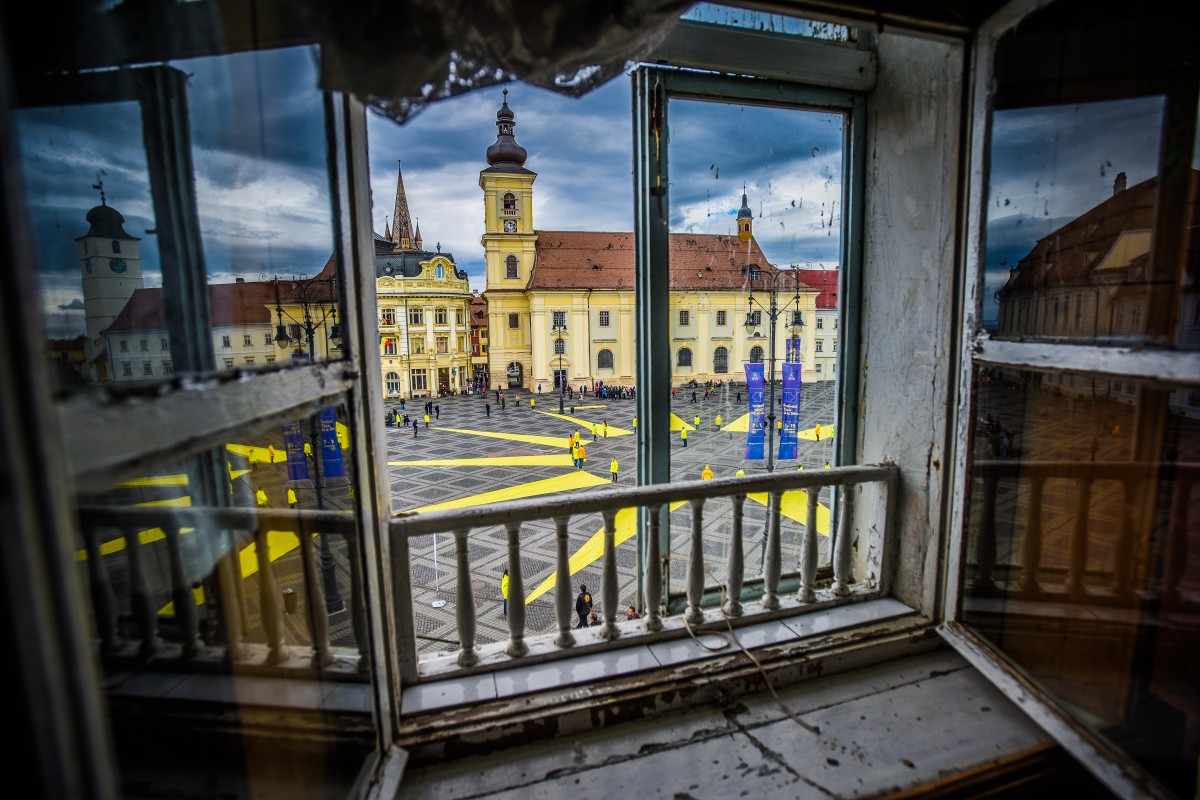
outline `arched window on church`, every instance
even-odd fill
[[[613,369],[613,355],[611,350],[607,349],[601,349],[597,355],[597,365],[598,369]]]
[[[760,346],[754,346],[750,352],[750,361],[753,363],[763,363],[763,348]]]
[[[554,352],[556,355],[565,353],[565,344],[563,338],[557,338],[554,342]]]
[[[511,255],[507,257],[506,264],[506,278],[514,279],[519,277],[518,270],[518,263],[515,255]]]
[[[692,367],[692,351],[688,348],[685,347],[680,349],[677,354],[677,367]]]
[[[120,246],[120,240],[111,240],[112,253],[117,254],[121,253]]]
[[[721,346],[714,349],[713,360],[713,369],[714,373],[723,374],[728,372],[728,351],[726,347]]]
[[[503,208],[507,211],[516,211],[516,202],[515,197],[511,192],[505,194],[503,198]]]

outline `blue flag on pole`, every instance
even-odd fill
[[[288,477],[290,482],[300,482],[309,480],[308,464],[303,449],[304,442],[300,421],[294,421],[281,426],[287,458]]]
[[[760,460],[765,458],[764,448],[765,442],[764,367],[763,363],[745,363],[745,370],[747,385],[747,392],[750,409],[749,429],[745,453],[745,460]]]
[[[345,478],[345,473],[337,430],[336,411],[335,407],[329,407],[321,410],[321,446],[323,462],[324,478],[326,483],[332,478]]]
[[[801,379],[801,364],[785,362],[782,366],[782,422],[778,454],[778,460],[797,459]]]

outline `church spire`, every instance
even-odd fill
[[[413,228],[405,192],[400,162],[398,159],[398,172],[393,223],[389,238],[393,243],[393,249],[397,251],[414,250],[414,243]]]
[[[497,140],[486,150],[486,158],[489,165],[494,166],[500,165],[522,167],[528,156],[527,150],[516,142],[514,133],[515,121],[515,115],[507,103],[508,88],[504,88],[503,93],[503,102],[501,107],[498,111],[496,124],[498,129]]]
[[[422,240],[419,225],[419,217],[415,223],[414,242],[413,244],[415,249],[419,251],[423,249]]]

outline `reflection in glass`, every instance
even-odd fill
[[[1124,748],[1161,780],[1191,797],[1195,782],[1200,712],[1195,679],[1200,662],[1196,623],[1200,616],[1200,563],[1196,558],[1200,513],[1200,419],[1171,402],[1164,415],[1155,413],[1164,395],[1134,381],[1101,379],[1090,376],[985,368],[976,373],[977,417],[974,422],[972,479],[962,617],[1084,721]]]

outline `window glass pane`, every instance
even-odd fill
[[[272,277],[333,277],[332,240],[322,97],[317,85],[316,62],[311,48],[293,48],[180,61],[170,66],[141,67],[178,90],[178,101],[167,92],[137,101],[130,82],[108,81],[103,74],[62,75],[60,88],[89,97],[91,103],[66,107],[27,108],[16,111],[19,148],[40,260],[46,337],[66,358],[58,359],[53,375],[61,386],[83,383],[142,384],[170,379],[160,363],[127,374],[114,358],[121,340],[167,340],[175,374],[223,371],[226,356],[234,355],[238,369],[262,369],[273,350],[266,337],[280,322]],[[155,187],[142,133],[162,125],[167,132],[160,157],[170,159],[175,151],[185,152],[189,160],[159,171],[168,175]],[[331,319],[325,316],[336,296],[310,302],[316,332],[311,338],[318,360],[338,354],[328,337]],[[284,321],[302,320],[306,300],[293,291],[283,297]],[[209,290],[179,285],[185,274],[201,274]],[[156,219],[156,203],[178,209],[178,218]],[[231,355],[212,352],[228,338],[234,343]],[[201,316],[179,309],[208,301]],[[304,342],[306,360],[313,355]]]
[[[1200,467],[1200,391],[1179,388],[1162,391],[1135,381],[1102,379],[1079,373],[1047,373],[991,368],[976,371],[976,396],[962,619],[991,641],[1081,721],[1120,746],[1181,796],[1193,795],[1197,763],[1195,671],[1200,659],[1200,644],[1192,624],[1200,608],[1200,562],[1196,558],[1200,495],[1195,489]]]

